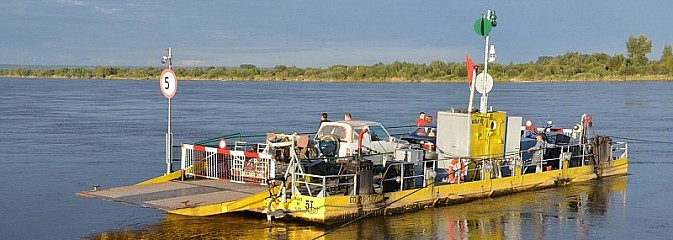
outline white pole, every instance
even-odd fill
[[[470,80],[471,81],[470,88],[470,94],[468,107],[468,111],[470,114],[473,110],[473,101],[476,81],[476,71],[473,67],[473,69],[468,69],[468,71],[472,71],[473,72],[472,77]]]
[[[489,43],[489,35],[485,36],[485,41],[484,62],[484,73],[483,75],[484,79],[482,79],[482,90],[485,90],[486,80],[487,75],[488,71],[488,61],[489,49],[488,51]],[[480,112],[484,113],[487,112],[488,98],[488,92],[483,92],[482,94],[480,108]]]
[[[171,130],[171,100],[169,97],[168,102],[168,121],[166,139],[166,174],[167,174],[171,173],[172,169],[171,162],[172,164],[172,138],[173,138]]]
[[[468,109],[468,121],[466,121],[466,128],[468,133],[471,133],[472,131],[471,125],[472,117],[471,115],[473,111],[473,101],[475,89],[476,81],[476,68],[467,71],[473,71],[472,77],[471,82],[472,80],[472,83],[470,87],[470,95]],[[470,156],[469,149],[471,149],[471,141],[469,135],[466,140],[468,152],[467,155]]]
[[[166,146],[166,174],[170,174],[172,171],[172,155],[173,135],[171,131],[171,98],[168,98],[168,118],[167,123]],[[172,50],[169,46],[168,51],[168,68],[172,70]]]

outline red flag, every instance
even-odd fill
[[[466,63],[467,67],[468,83],[471,88],[472,82],[474,71],[475,64],[474,64],[466,53]]]

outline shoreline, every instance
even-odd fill
[[[396,79],[396,78],[380,80],[360,79],[361,80],[327,79],[306,79],[302,78],[288,79],[205,79],[181,78],[178,76],[179,81],[215,81],[238,82],[322,82],[345,83],[433,83],[467,83],[467,80],[448,80],[426,79],[417,80],[409,79]],[[589,79],[508,79],[496,79],[497,82],[506,83],[538,83],[567,82],[571,83],[592,82],[628,82],[651,81],[673,81],[673,76],[651,75],[645,76],[632,76],[617,78]],[[15,76],[0,76],[0,78],[23,79],[50,79],[73,80],[131,80],[135,81],[156,80],[149,78],[120,78],[112,76],[103,78],[79,78],[57,77]]]

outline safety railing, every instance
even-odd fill
[[[385,171],[374,180],[375,191],[379,193],[383,192],[400,191],[425,187],[431,184],[457,184],[494,178],[510,177],[528,173],[526,169],[530,169],[534,172],[539,172],[584,166],[588,164],[592,156],[589,144],[557,145],[553,149],[559,153],[555,158],[543,158],[540,162],[532,163],[521,158],[523,151],[515,152],[499,158],[472,158],[460,157],[418,161],[414,163],[406,162],[394,162],[385,165]],[[303,195],[326,197],[335,194],[353,194],[352,190],[358,187],[356,175],[350,174],[324,176],[320,175],[299,173],[292,174],[293,192]],[[627,155],[628,145],[623,142],[618,142],[613,145],[613,160]],[[393,168],[396,173],[391,175],[387,174]]]
[[[564,162],[568,162],[568,167],[570,168],[584,166],[588,164],[592,154],[589,150],[589,144],[575,144],[573,145],[563,145],[551,148],[543,149],[543,151],[549,151],[552,149],[559,149],[559,153],[558,156],[544,158],[537,162],[531,162],[531,158],[524,161],[522,174],[562,169]],[[535,168],[535,172],[531,170]]]
[[[510,154],[502,158],[469,158],[461,157],[432,160],[426,160],[426,162],[431,161],[437,161],[436,173],[437,183],[441,183],[456,184],[466,182],[475,181],[486,178],[486,171],[491,173],[490,177],[493,178],[509,177],[515,175],[515,169],[522,165],[518,154]]]
[[[613,152],[612,154],[614,159],[618,159],[623,157],[627,157],[628,155],[628,144],[625,142],[617,142],[611,147],[613,148]]]
[[[435,170],[438,177],[437,178],[438,181],[444,183],[457,183],[464,182],[466,177],[468,176],[468,171],[474,171],[474,169],[469,169],[468,167],[469,163],[467,159],[457,158],[451,158],[432,160],[436,168]]]
[[[324,197],[336,194],[343,194],[345,190],[355,191],[357,184],[357,179],[355,174],[329,175],[324,176],[320,175],[311,174],[295,172],[292,176],[291,181],[293,188],[294,188],[293,193],[302,195],[306,195],[314,197]]]
[[[382,176],[386,176],[387,172],[388,171],[396,166],[399,166],[399,170],[400,175],[390,178],[381,179],[381,184],[384,188],[386,182],[392,181],[399,184],[399,188],[394,190],[404,191],[403,190],[419,187],[418,180],[422,180],[422,186],[425,187],[427,183],[425,180],[428,176],[425,171],[418,173],[415,168],[415,164],[403,163],[398,162],[388,165],[387,170]],[[413,168],[412,174],[407,174],[407,172],[410,172],[408,168]]]
[[[196,145],[182,144],[181,168],[186,176],[207,178],[210,179],[229,180],[233,182],[266,185],[269,179],[275,178],[276,166],[274,156],[269,154],[255,152],[239,151],[208,147]]]

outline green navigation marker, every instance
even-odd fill
[[[474,30],[478,35],[483,36],[487,36],[490,32],[492,29],[492,25],[491,21],[490,21],[484,17],[477,19],[474,24]]]

